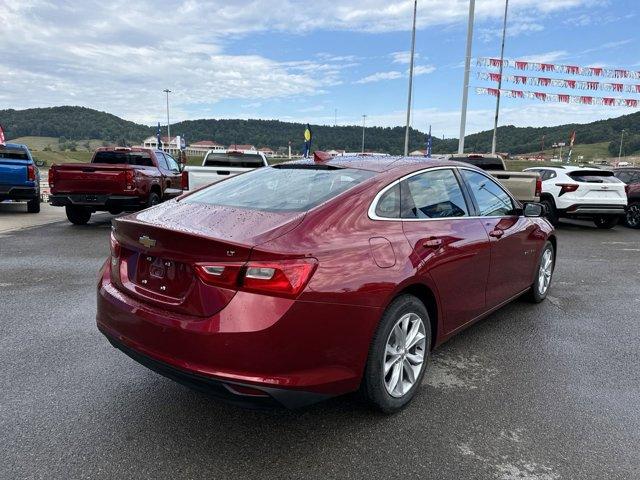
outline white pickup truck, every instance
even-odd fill
[[[528,203],[539,202],[542,188],[542,184],[540,176],[536,172],[528,171],[523,172],[515,171],[507,171],[506,165],[502,157],[498,155],[480,154],[473,153],[469,154],[456,154],[449,157],[453,160],[471,164],[486,171],[502,183],[506,189],[510,191],[515,198],[524,204]]]
[[[255,151],[232,151],[222,152],[209,150],[205,156],[201,167],[196,167],[186,166],[183,172],[183,180],[182,182],[183,190],[194,190],[220,181],[235,175],[268,165],[266,157],[263,153]]]

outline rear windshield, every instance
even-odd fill
[[[373,176],[373,172],[351,169],[329,169],[282,167],[268,167],[254,170],[218,183],[186,198],[184,202],[209,204],[268,211],[285,211],[300,212],[308,210],[346,191]]]
[[[265,165],[261,156],[257,155],[236,154],[236,153],[229,154],[223,153],[210,153],[204,160],[203,166],[212,167],[224,167],[247,168],[257,168]]]
[[[505,169],[503,162],[500,158],[483,157],[475,156],[471,156],[466,158],[456,158],[456,159],[473,165],[484,170],[489,171],[504,171]]]
[[[6,148],[0,147],[0,158],[9,159],[26,160],[30,160],[26,150],[22,149],[10,148]]]
[[[595,170],[591,171],[574,171],[567,174],[574,180],[578,182],[595,183],[624,183],[615,177],[613,172],[609,171],[599,170]]]
[[[153,163],[150,154],[146,152],[128,152],[106,151],[96,152],[92,163],[116,164],[123,164],[141,166],[153,166]]]

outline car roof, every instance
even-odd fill
[[[4,144],[5,149],[6,148],[21,149],[29,150],[28,149],[27,145],[23,144],[13,143],[8,143],[8,142]]]
[[[322,161],[316,161],[313,159],[305,159],[286,162],[286,164],[299,165],[327,165],[339,168],[348,168],[371,171],[380,173],[389,171],[393,169],[403,168],[419,170],[418,169],[441,166],[471,166],[468,164],[449,160],[449,156],[421,157],[387,156],[338,156]]]

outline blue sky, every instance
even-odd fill
[[[265,118],[331,124],[338,109],[338,124],[358,124],[365,113],[369,125],[393,126],[404,124],[407,89],[407,54],[410,44],[412,1],[355,0],[302,2],[290,0],[180,1],[165,0],[96,2],[90,1],[0,0],[0,52],[4,73],[0,78],[0,109],[61,105],[81,105],[107,111],[131,120],[150,124],[164,120],[163,88],[171,88],[172,120],[204,118]],[[506,57],[583,65],[599,65],[640,70],[637,29],[639,6],[636,0],[511,0]],[[459,121],[468,0],[419,0],[419,21],[413,125],[425,131],[432,123],[434,135],[456,136]],[[501,124],[537,126],[590,121],[633,112],[627,108],[548,104],[504,98]],[[504,0],[478,0],[473,56],[498,56]],[[468,133],[491,128],[495,98],[477,96],[471,91]],[[471,85],[489,85],[472,76]]]

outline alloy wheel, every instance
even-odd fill
[[[384,382],[387,393],[396,399],[405,395],[414,385],[419,377],[425,361],[426,349],[426,339],[425,328],[422,318],[414,313],[407,313],[398,320],[390,332],[386,343],[383,368]]]
[[[627,211],[626,218],[626,222],[629,227],[634,228],[640,228],[640,204],[635,203],[629,206]]]
[[[545,295],[548,289],[550,284],[553,271],[553,255],[551,249],[546,249],[541,260],[538,278],[538,290],[541,295]]]

